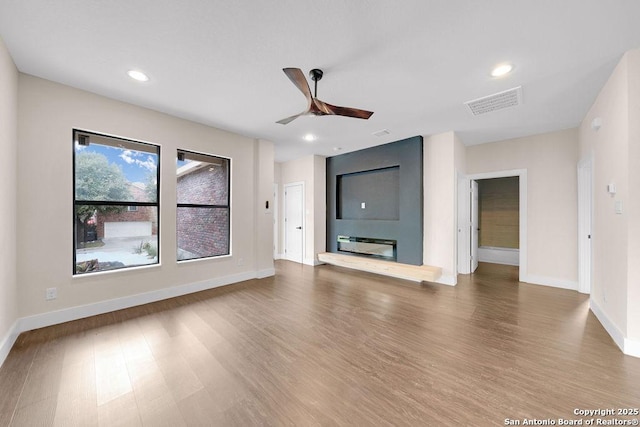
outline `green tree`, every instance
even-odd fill
[[[157,174],[155,171],[150,173],[146,175],[145,190],[145,194],[148,202],[156,202],[157,196]]]
[[[99,201],[127,201],[132,199],[128,186],[128,182],[119,166],[108,161],[107,157],[99,153],[82,151],[76,153],[75,176],[75,182],[76,200]],[[76,205],[75,210],[76,223],[77,227],[76,238],[77,243],[84,242],[85,231],[87,227],[87,221],[96,213],[118,213],[123,211],[127,206],[87,205]]]

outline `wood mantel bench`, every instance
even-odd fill
[[[366,257],[345,255],[325,252],[318,254],[319,261],[329,264],[394,277],[419,282],[424,281],[435,282],[441,275],[441,268],[437,267],[421,265],[421,266],[406,264]]]

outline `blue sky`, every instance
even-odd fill
[[[158,160],[157,155],[150,153],[124,149],[125,148],[107,146],[98,144],[92,144],[87,147],[76,145],[76,152],[83,151],[100,153],[106,156],[110,163],[114,163],[120,167],[126,178],[129,182],[139,182],[146,183],[148,175],[156,173]]]

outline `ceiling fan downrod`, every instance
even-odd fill
[[[322,79],[323,75],[323,71],[319,69],[312,69],[309,73],[310,78],[314,81],[314,98],[317,98],[317,85],[318,81]]]

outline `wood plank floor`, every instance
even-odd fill
[[[157,426],[204,425],[237,426],[268,425],[463,425],[478,426],[505,425],[505,419],[572,419],[574,409],[623,408],[640,406],[640,359],[623,355],[588,309],[588,297],[577,292],[518,283],[516,268],[482,263],[476,275],[461,276],[457,287],[404,281],[331,266],[310,267],[278,260],[276,277],[251,281],[21,334],[0,372],[0,426]]]

